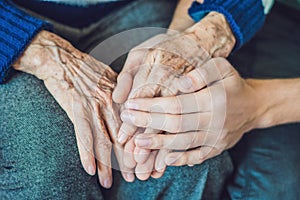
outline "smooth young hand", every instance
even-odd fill
[[[126,113],[130,122],[139,127],[145,127],[168,132],[168,134],[138,135],[135,139],[135,145],[141,148],[150,149],[166,149],[173,150],[164,159],[165,164],[174,166],[199,164],[204,161],[217,155],[235,145],[241,138],[245,132],[257,127],[258,120],[266,110],[266,108],[258,104],[260,98],[255,90],[251,85],[251,81],[242,79],[237,72],[225,58],[216,58],[210,60],[201,67],[190,72],[178,81],[179,87],[183,93],[189,90],[191,93],[179,95],[174,97],[145,98],[128,100],[125,105],[127,109],[132,109]],[[185,78],[191,83],[189,88],[181,86],[186,82]]]

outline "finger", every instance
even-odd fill
[[[165,163],[165,158],[171,151],[167,149],[160,149],[158,152],[158,153],[155,160],[155,168],[156,172],[160,173],[161,175],[163,174],[165,170],[167,165]]]
[[[182,150],[186,150],[192,148],[198,147],[204,145],[213,145],[217,136],[213,133],[210,133],[206,131],[194,131],[196,132],[191,132],[172,134],[159,134],[145,135],[141,134],[139,135],[135,138],[135,145],[140,148],[153,149],[161,149]]]
[[[116,142],[118,138],[118,134],[120,127],[122,123],[119,112],[116,110],[119,109],[111,105],[108,105],[103,109],[101,114],[104,120],[105,120],[105,124],[108,132],[109,132],[110,140],[111,138],[112,143],[116,143]]]
[[[140,69],[140,67],[149,49],[169,37],[167,36],[169,35],[162,34],[154,37],[144,42],[133,49],[129,53],[121,73],[120,74],[118,78],[118,83],[113,94],[113,100],[118,103],[122,103],[127,99],[132,87],[133,83],[133,79],[135,79],[137,73]]]
[[[151,151],[148,149],[144,149],[137,147],[135,147],[134,152],[134,159],[137,163],[142,164],[146,162],[149,158],[150,154]]]
[[[119,131],[118,136],[118,141],[120,144],[124,144],[128,139],[129,138],[131,137],[136,133],[137,127],[131,124],[126,123],[122,123],[122,124]]]
[[[156,45],[165,40],[169,38],[169,35],[163,34],[159,34],[145,41],[132,49],[129,53],[123,68],[122,72],[128,71],[132,72],[132,69],[138,70],[138,67],[135,67],[140,65],[144,59],[147,52],[151,49]]]
[[[86,112],[80,100],[80,99],[75,98],[78,96],[72,96],[74,97],[72,100],[73,120],[75,132],[77,143],[79,153],[81,162],[84,169],[88,174],[93,175],[96,173],[96,166],[94,154],[93,137],[92,128],[91,130],[90,121],[85,115],[85,111]]]
[[[106,188],[110,188],[112,184],[112,179],[111,160],[111,144],[109,140],[105,139],[100,136],[101,137],[97,136],[93,139],[95,139],[95,154],[97,159],[97,163],[98,173],[99,180],[102,186]],[[99,132],[99,134],[104,134],[100,132]]]
[[[150,176],[153,171],[154,167],[155,157],[157,153],[157,151],[152,151],[150,154],[149,158],[145,163],[141,164],[137,164],[136,168],[135,169],[135,173],[138,179],[143,180],[147,180]]]
[[[129,182],[133,182],[135,178],[134,173],[134,168],[130,168],[126,167],[123,160],[124,156],[124,147],[121,145],[117,143],[115,144],[114,145],[114,152],[119,165],[119,169],[125,181]]]
[[[122,70],[121,73],[121,74],[127,72],[131,74],[133,76],[136,74],[139,69],[139,67],[141,64],[148,50],[148,48],[138,47],[136,47],[129,52],[126,60]]]
[[[102,165],[104,164],[100,161],[97,161],[97,168],[98,178],[100,183],[103,187],[108,189],[109,188],[112,186],[112,172],[111,168],[105,165]]]
[[[107,131],[106,126],[103,120],[103,112],[99,108],[97,109],[93,109],[97,111],[93,114],[93,125],[94,147],[95,156],[97,160],[98,176],[100,182],[102,186],[106,188],[110,188],[112,184],[111,156],[112,144],[109,135]],[[95,101],[94,106],[94,107],[98,108],[98,105]]]
[[[211,119],[211,112],[201,113],[193,113],[181,115],[176,115],[160,113],[150,113],[131,110],[126,110],[121,113],[121,120],[127,123],[131,123],[139,127],[145,127],[153,129],[165,131],[173,133],[192,131],[199,130],[206,130],[209,128]]]
[[[151,151],[148,149],[141,148],[137,147],[135,147],[134,154],[134,158],[137,163],[142,164],[146,162],[149,158]],[[135,136],[140,135],[157,134],[159,133],[159,131],[151,129],[147,129],[143,131],[145,132],[141,134],[138,134]]]
[[[220,150],[217,149],[212,147],[204,146],[205,147],[200,147],[196,149],[191,150],[184,152],[173,152],[168,154],[165,159],[165,163],[169,166],[178,166],[189,165],[191,166],[196,164],[200,164],[204,162],[206,160],[216,156],[220,154],[221,153]]]
[[[181,77],[178,81],[178,88],[180,92],[187,93],[194,92],[203,88],[215,82],[223,79],[230,75],[234,72],[232,67],[228,61],[226,59],[222,58],[214,58],[205,63],[203,66],[197,68],[190,72],[186,75]]]
[[[110,188],[112,184],[112,179],[111,160],[111,144],[109,140],[104,139],[100,137],[95,137],[95,153],[97,160],[97,165],[98,171],[97,169],[100,184],[104,187],[106,188]],[[99,132],[99,134],[104,134],[100,132]]]
[[[151,173],[151,177],[157,179],[161,178],[163,176],[164,172],[160,172],[154,171]]]
[[[146,49],[135,49],[137,50],[132,50],[128,55],[126,61],[122,70],[117,79],[117,84],[114,90],[112,95],[113,99],[116,103],[124,103],[128,97],[133,85],[133,80],[140,67],[141,63],[146,52]]]
[[[89,123],[85,120],[81,118],[80,123],[76,123],[74,124],[75,132],[77,143],[77,145],[80,157],[81,162],[84,169],[88,174],[93,175],[95,174],[96,170],[96,166],[95,159],[93,151],[93,138]]]
[[[128,140],[124,147],[124,154],[123,161],[125,166],[129,168],[134,168],[136,166],[136,162],[134,158],[134,148],[135,150],[134,138],[130,138],[132,139]]]
[[[142,98],[132,99],[128,100],[125,104],[125,108],[129,109],[137,110],[141,111],[157,113],[178,114],[184,114],[198,112],[207,112],[211,110],[211,97],[208,89],[203,91],[196,93],[187,94],[169,97]]]
[[[149,149],[143,149],[136,147],[135,146],[134,157],[137,163],[143,164],[144,163],[148,160],[151,152]],[[147,128],[144,132],[145,133],[139,134],[136,135],[144,135],[153,134],[157,134],[161,131]]]
[[[133,81],[132,75],[130,73],[126,72],[119,75],[117,84],[112,94],[112,99],[113,97],[114,102],[119,103],[124,103],[128,97],[130,91],[132,87]]]
[[[128,97],[128,99],[130,99],[140,97],[152,97],[154,96],[156,91],[159,86],[156,84],[148,83],[147,81],[148,77],[151,72],[151,65],[148,63],[143,63],[140,67],[139,71],[137,73],[134,78],[132,88]]]

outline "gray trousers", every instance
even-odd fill
[[[137,180],[133,183],[126,183],[121,177],[118,171],[113,171],[114,179],[113,187],[107,190],[100,187],[97,176],[90,176],[85,173],[80,163],[73,126],[68,117],[45,88],[43,82],[33,76],[17,71],[8,83],[0,86],[0,199],[144,199],[218,199],[223,191],[224,185],[232,170],[231,160],[227,152],[198,166],[190,167],[169,167],[163,177],[159,179],[152,179],[143,182]],[[146,26],[167,27],[175,7],[177,1],[157,0],[143,0],[132,2],[102,19],[95,25],[83,30],[78,30],[55,23],[55,31],[72,42],[78,48],[82,50],[90,50],[96,44],[108,37],[121,31],[133,28]],[[121,68],[115,68],[118,72]],[[205,187],[210,185],[214,187]]]
[[[279,200],[283,199],[292,200],[300,199],[300,123],[282,125],[266,129],[254,130],[246,134],[243,138],[230,152],[234,167],[234,172],[227,187],[227,193],[231,199],[264,200]],[[243,77],[250,78],[291,78],[300,77],[300,37],[300,29],[299,25],[300,21],[300,12],[296,10],[279,3],[276,3],[267,18],[264,26],[260,32],[248,43],[241,49],[230,57],[230,61]],[[295,102],[300,100],[295,98]]]

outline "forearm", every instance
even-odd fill
[[[18,9],[9,1],[0,1],[0,63],[0,84],[5,82],[9,75],[10,68],[12,64],[20,55],[26,47],[38,32],[43,29],[48,28],[48,24],[45,22],[31,16]]]
[[[257,120],[255,124],[255,128],[265,128],[273,126],[287,123],[300,122],[300,78],[295,79],[284,79],[262,80],[249,79],[245,81],[250,84],[256,92],[255,100],[259,106],[257,110]]]
[[[211,12],[200,21],[191,27],[184,31],[192,37],[193,37],[197,44],[203,48],[208,52],[211,57],[227,57],[231,52],[235,45],[236,40],[232,32],[230,27],[225,18],[224,15],[216,12]]]
[[[180,0],[174,14],[172,21],[169,27],[169,29],[182,32],[183,31],[188,34],[192,36],[197,42],[199,46],[207,51],[211,57],[216,57],[220,56],[223,57],[227,57],[235,46],[235,38],[232,32],[229,24],[228,24],[224,15],[216,12],[211,12],[207,15],[200,21],[196,24],[189,15],[188,10],[192,4],[193,0]],[[203,0],[199,0],[198,3],[203,3]]]
[[[173,19],[172,20],[169,26],[169,29],[181,32],[190,27],[195,23],[192,19],[188,14],[188,10],[191,5],[193,1],[194,0],[180,0],[174,13]]]

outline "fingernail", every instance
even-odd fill
[[[167,165],[171,165],[175,163],[176,162],[178,158],[176,157],[175,157],[169,156],[171,157],[167,157],[165,161]]]
[[[192,80],[190,78],[186,77],[182,77],[179,79],[179,83],[182,87],[186,89],[190,89],[192,86]]]
[[[111,182],[110,179],[105,179],[103,183],[103,187],[108,188],[112,187],[111,186]]]
[[[131,182],[133,182],[135,178],[133,174],[129,173],[126,173],[125,175],[126,177],[126,181]]]
[[[125,107],[128,109],[138,109],[138,105],[137,104],[130,101],[129,101],[125,103]]]
[[[127,139],[127,135],[123,133],[118,137],[118,142],[121,144],[125,143],[125,142]]]
[[[160,173],[164,172],[166,168],[166,164],[164,159],[160,159],[162,160],[157,160],[156,163],[158,161],[157,165],[155,167],[156,171]]]
[[[156,171],[161,173],[162,172],[164,171],[166,167],[164,163],[165,162],[160,162],[156,168]]]
[[[132,123],[135,121],[135,117],[131,114],[127,112],[126,113],[122,112],[124,113],[121,113],[121,117],[122,121]]]
[[[91,165],[89,166],[88,166],[87,170],[88,174],[93,175],[94,175],[95,171],[94,167]]]
[[[140,139],[142,138],[136,138],[135,141],[136,146],[141,147],[149,147],[151,144],[151,139],[150,138],[146,138]]]

